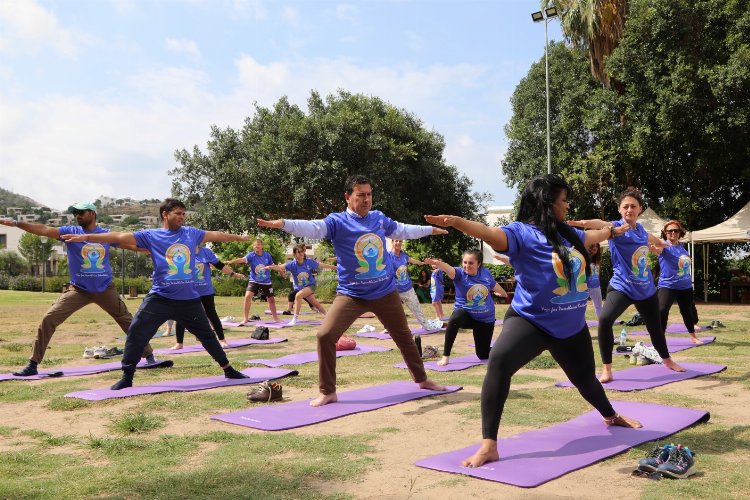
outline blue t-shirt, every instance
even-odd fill
[[[681,290],[692,289],[691,263],[691,259],[682,244],[678,243],[677,245],[672,245],[663,249],[658,258],[660,269],[660,275],[658,285],[659,288],[665,288],[677,290]]]
[[[261,255],[257,255],[254,251],[247,254],[245,257],[250,270],[249,282],[253,282],[259,284],[271,285],[271,279],[270,270],[265,267],[273,264],[273,260],[270,254],[264,251]]]
[[[593,264],[592,262],[590,269],[590,273],[588,277],[587,284],[589,289],[600,288],[599,265]]]
[[[569,260],[572,271],[572,278],[565,274],[562,261],[542,231],[536,226],[520,222],[514,222],[502,228],[507,236],[508,250],[504,252],[509,258],[515,274],[516,285],[511,306],[521,316],[554,338],[568,338],[580,332],[585,326],[585,312],[589,296],[585,271],[585,258],[570,242],[561,237],[562,242],[569,250]],[[573,227],[580,239],[584,241],[584,232]]]
[[[472,318],[478,321],[486,323],[494,323],[495,319],[495,306],[492,294],[492,290],[497,284],[490,271],[486,268],[480,267],[476,275],[468,275],[461,267],[456,267],[453,282],[455,290],[455,300],[454,309],[463,309],[467,311]]]
[[[439,269],[432,271],[430,282],[430,293],[432,302],[438,302],[442,300],[444,296],[444,288],[443,271]]]
[[[381,212],[373,209],[364,217],[359,217],[345,211],[328,215],[324,220],[327,228],[326,238],[332,241],[335,253],[338,259],[337,266],[338,278],[337,293],[357,298],[372,300],[380,298],[395,290],[395,286],[390,253],[386,251],[385,238],[397,230],[397,224]]]
[[[613,276],[609,283],[612,288],[623,293],[632,300],[637,301],[647,299],[656,293],[653,277],[647,259],[649,252],[648,234],[640,223],[636,223],[636,227],[630,229],[624,234],[609,240],[609,244],[613,270]],[[612,221],[614,227],[621,226],[625,221]]]
[[[196,261],[196,277],[194,285],[197,292],[201,297],[211,295],[215,293],[212,283],[211,268],[211,264],[216,264],[221,261],[219,259],[212,250],[206,247],[202,247],[198,249],[195,257]]]
[[[112,273],[110,265],[109,252],[110,246],[119,246],[115,244],[87,242],[65,242],[68,261],[68,266],[71,284],[84,291],[91,293],[100,293],[107,289],[112,281]],[[109,230],[96,226],[93,232],[88,233],[80,226],[60,226],[58,230],[60,235],[69,234],[90,234],[107,233]]]
[[[394,252],[389,252],[391,259],[391,264],[393,268],[396,288],[399,293],[407,292],[409,289],[413,290],[413,284],[408,272],[409,255],[402,251],[397,257]]]
[[[305,258],[302,264],[299,264],[296,259],[286,262],[284,266],[286,270],[290,272],[292,276],[294,290],[300,290],[306,287],[315,285],[316,281],[313,272],[314,270],[319,268],[319,263],[313,259]]]
[[[137,246],[149,250],[153,263],[152,285],[151,293],[155,293],[167,298],[177,300],[189,300],[199,298],[194,285],[196,277],[196,265],[195,250],[201,243],[205,235],[205,231],[188,226],[184,226],[174,232],[164,228],[139,231],[134,233]]]

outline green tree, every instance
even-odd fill
[[[6,273],[12,276],[15,276],[21,274],[25,274],[29,272],[29,264],[23,257],[16,252],[11,250],[0,250],[0,273]]]
[[[198,210],[193,223],[206,228],[245,232],[255,225],[255,218],[293,218],[316,219],[344,209],[343,182],[348,175],[358,173],[371,178],[375,193],[373,207],[404,223],[423,224],[422,214],[451,213],[473,218],[489,198],[471,192],[471,181],[443,159],[444,140],[437,132],[426,130],[416,116],[373,97],[340,91],[324,100],[313,90],[307,102],[308,113],[282,98],[271,109],[256,105],[254,115],[246,119],[242,130],[212,128],[206,154],[195,145],[192,152],[180,150],[175,153],[179,166],[170,172],[173,177],[173,193]],[[466,238],[453,231],[450,236],[429,239],[437,247],[450,248]]]
[[[135,225],[139,225],[140,223],[138,216],[134,215],[127,215],[122,221],[122,225],[124,226]]]
[[[24,232],[19,240],[18,249],[22,256],[26,258],[27,261],[40,265],[48,260],[51,254],[52,249],[56,242],[56,240],[49,238],[46,243],[42,243],[40,236],[28,232]]]

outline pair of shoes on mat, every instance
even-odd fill
[[[257,386],[250,390],[247,394],[247,400],[251,402],[268,402],[282,400],[282,385],[275,382],[263,381]]]
[[[655,363],[662,363],[663,361],[661,357],[658,353],[654,347],[648,347],[642,342],[637,342],[633,347],[631,351],[633,355],[647,358]]]
[[[117,347],[108,348],[105,346],[100,346],[95,349],[93,357],[96,359],[106,359],[118,356],[121,356],[124,352],[123,350]]]
[[[439,357],[439,348],[436,346],[432,345],[428,345],[426,346],[425,346],[422,352],[422,359],[433,359]]]
[[[369,324],[365,324],[361,329],[356,332],[359,333],[368,333],[373,332],[377,329],[374,326]]]
[[[280,314],[285,315],[293,315],[293,312],[288,310],[285,310]]]
[[[237,319],[233,316],[227,316],[220,318],[221,323],[222,322],[235,322],[236,320]]]
[[[719,320],[712,320],[710,324],[710,328],[723,328],[726,326]]]
[[[83,355],[83,359],[91,359],[96,358],[96,353],[103,353],[107,350],[106,346],[94,346],[90,347],[85,347]]]
[[[427,331],[438,330],[442,328],[443,322],[439,320],[427,320],[423,326],[423,328]]]
[[[693,468],[694,462],[694,453],[686,446],[670,444],[659,447],[658,445],[653,448],[645,458],[639,461],[638,469],[642,471],[657,473],[663,476],[678,479],[683,479],[688,477],[695,473]]]

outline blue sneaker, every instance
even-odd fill
[[[647,455],[647,456],[639,461],[638,469],[650,472],[655,472],[659,466],[668,460],[671,450],[675,446],[672,444],[661,446],[661,447],[657,444]]]
[[[657,472],[661,473],[663,476],[680,479],[684,479],[692,475],[695,471],[691,469],[694,464],[694,455],[689,448],[678,445],[671,449],[667,461],[661,464],[657,468]]]

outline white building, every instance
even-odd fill
[[[495,226],[512,221],[514,217],[513,206],[494,206],[488,208],[485,218],[486,225]],[[502,263],[494,259],[495,252],[487,245],[482,244],[483,256],[483,262],[490,264],[500,264]]]

